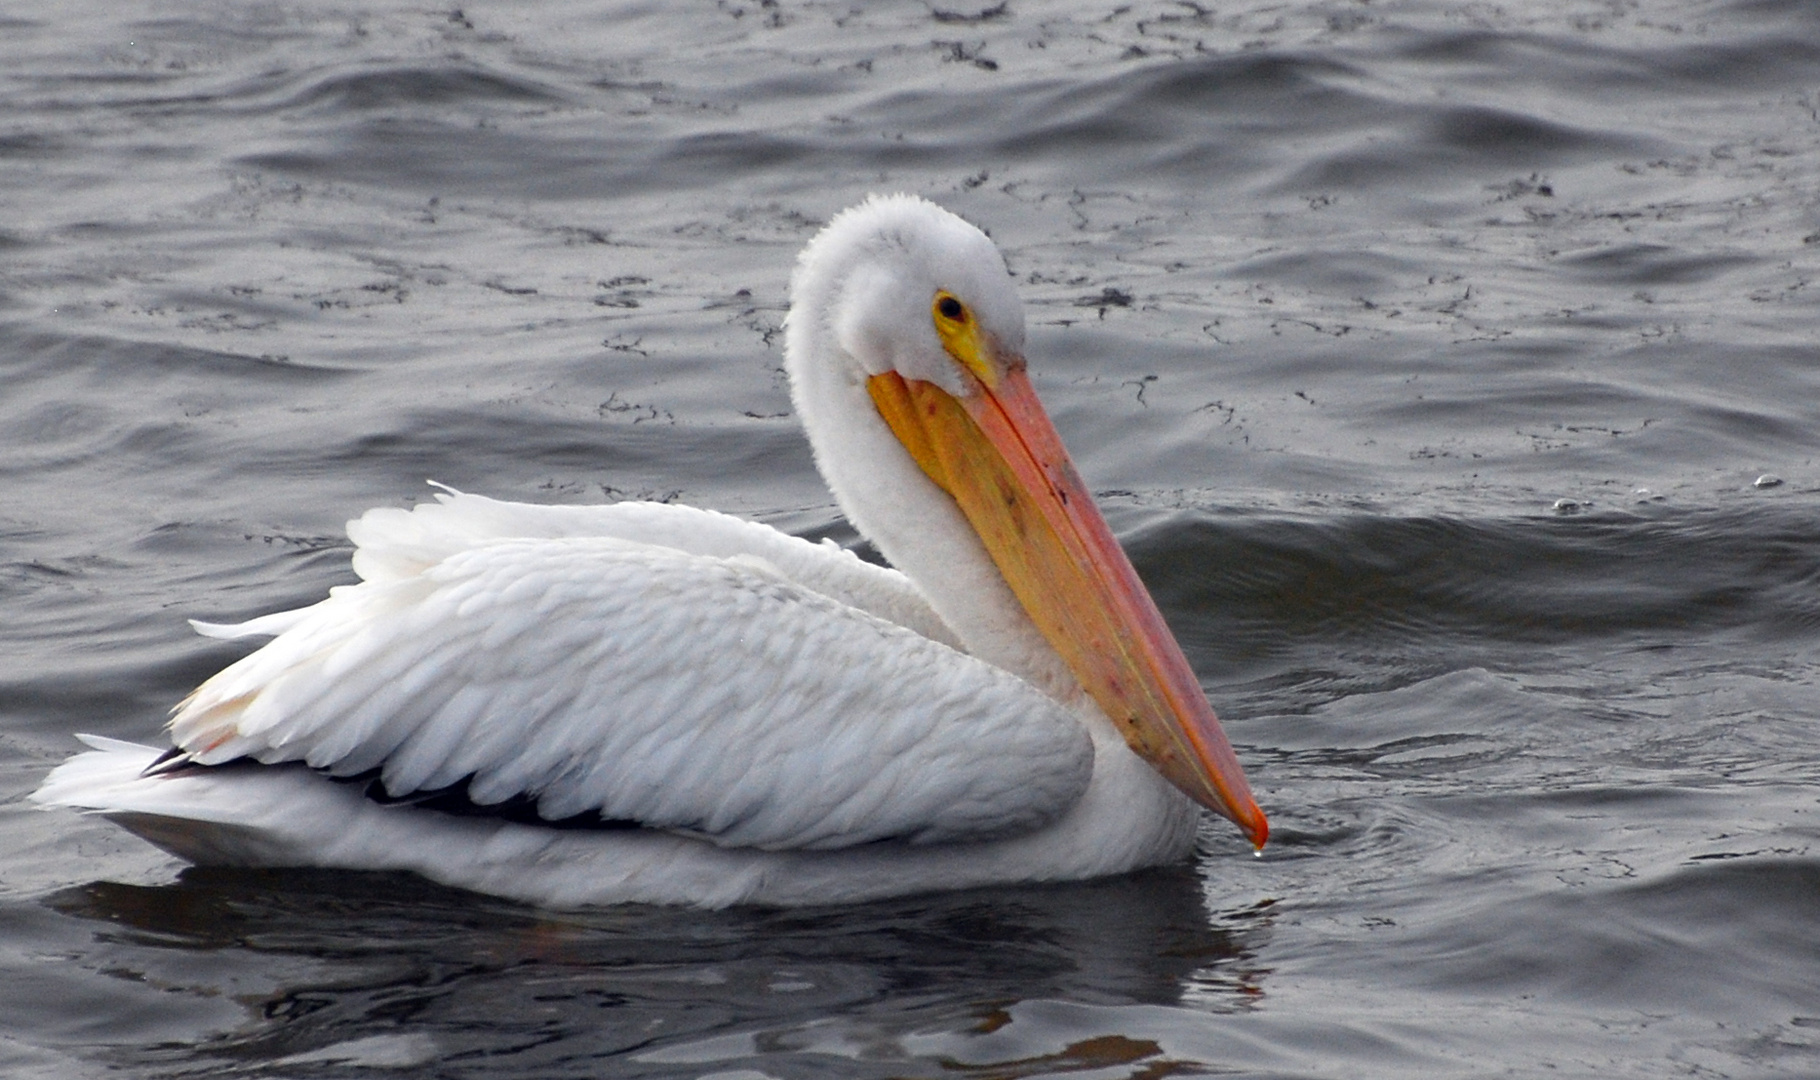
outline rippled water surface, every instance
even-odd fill
[[[0,1068],[27,1076],[1132,1076],[1808,1076],[1820,1074],[1820,283],[1820,8],[1804,0],[1232,3],[469,3],[460,8],[21,0],[0,15]],[[1211,823],[1194,865],[1077,886],[975,892],[824,911],[537,911],[388,875],[190,871],[107,825],[22,802],[80,731],[151,740],[168,705],[235,652],[186,628],[308,602],[350,577],[342,523],[365,508],[423,498],[425,479],[529,502],[674,497],[853,542],[812,468],[779,372],[779,328],[793,253],[836,210],[875,190],[924,192],[990,229],[1029,303],[1036,383],[1225,718],[1276,829],[1263,859]]]

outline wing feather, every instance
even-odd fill
[[[589,812],[707,837],[722,845],[776,849],[838,848],[892,837],[922,843],[989,838],[1038,827],[1064,812],[1084,791],[1092,766],[1091,741],[1075,716],[1015,677],[798,580],[748,550],[726,558],[592,535],[494,540],[455,550],[408,573],[396,560],[358,586],[339,588],[258,651],[215,676],[179,708],[171,723],[175,742],[204,764],[249,755],[268,762],[298,760],[343,776],[379,768],[386,791],[397,797],[467,781],[469,798],[482,805],[525,795],[551,820]]]
[[[720,558],[754,556],[795,583],[957,648],[960,644],[910,580],[896,570],[869,564],[831,542],[811,543],[758,523],[707,510],[673,504],[633,502],[596,506],[551,506],[506,502],[444,488],[434,499],[410,509],[384,508],[372,510],[347,525],[350,538],[358,545],[353,561],[355,572],[368,581],[407,580],[459,551],[504,539],[610,537]],[[278,613],[236,627],[203,624],[214,637],[277,632],[292,613]]]

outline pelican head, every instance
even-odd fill
[[[875,198],[836,217],[803,253],[793,285],[793,311],[814,313],[826,322],[812,329],[791,316],[790,333],[823,336],[837,348],[818,350],[819,358],[849,366],[849,377],[865,379],[894,371],[902,378],[933,383],[956,397],[967,392],[961,371],[942,336],[964,315],[982,338],[996,342],[1003,357],[1018,356],[1024,344],[1024,314],[1001,255],[992,241],[973,225],[923,199],[897,196]],[[938,320],[934,316],[943,296],[963,310]]]
[[[1072,464],[1025,373],[1023,312],[1000,252],[979,228],[919,197],[876,197],[836,217],[804,251],[793,280],[785,353],[793,395],[824,475],[852,521],[927,592],[932,603],[974,652],[1061,695],[1085,693],[1118,729],[1131,748],[1188,796],[1235,822],[1260,847],[1269,830],[1244,774],[1186,659]],[[1068,687],[1042,676],[1052,666]]]

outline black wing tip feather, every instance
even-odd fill
[[[470,796],[468,787],[473,777],[466,777],[446,787],[394,796],[387,792],[375,769],[357,776],[338,779],[348,782],[364,782],[363,794],[370,800],[383,805],[403,805],[463,817],[484,818],[547,828],[614,831],[644,828],[636,821],[603,818],[596,812],[584,812],[558,819],[542,817],[535,797],[519,794],[497,803],[477,803]]]
[[[189,757],[187,751],[180,747],[172,746],[142,770],[139,777],[144,778],[177,773],[191,767],[204,768]]]
[[[639,822],[628,820],[603,818],[598,813],[586,811],[560,819],[551,819],[541,816],[535,796],[519,794],[497,803],[477,803],[469,795],[470,775],[446,787],[394,796],[387,792],[380,778],[381,770],[376,767],[357,774],[338,777],[314,770],[337,783],[360,785],[363,796],[374,803],[385,806],[405,806],[463,817],[484,818],[549,828],[615,831],[644,828]],[[196,762],[183,748],[172,746],[141,771],[140,777],[170,776],[240,765],[254,765],[261,768],[307,767],[298,762],[264,766],[244,756],[215,766]]]

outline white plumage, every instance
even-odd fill
[[[376,509],[349,525],[360,582],[313,606],[232,626],[197,625],[212,636],[276,635],[271,642],[206,682],[175,710],[170,733],[183,758],[148,771],[157,751],[106,739],[52,773],[34,799],[96,811],[195,862],[412,870],[447,883],[553,905],[641,901],[707,904],[840,902],[928,889],[1109,874],[1184,856],[1193,842],[1193,804],[1132,752],[1135,746],[1166,770],[1182,765],[1107,719],[1108,694],[1047,625],[1051,600],[999,571],[997,511],[970,510],[960,488],[881,395],[906,385],[971,405],[1006,371],[1021,379],[1022,318],[997,253],[979,231],[920,199],[875,199],[837,219],[806,251],[794,282],[787,356],[797,403],[822,468],[850,516],[906,574],[730,516],[678,506],[538,507],[449,492],[412,510]],[[602,821],[615,827],[574,830],[413,806],[414,798],[452,791],[476,805],[533,804],[541,819]],[[1098,518],[1064,460],[1050,496]],[[1262,816],[1196,793],[1262,839]],[[1088,657],[1119,647],[1096,637]]]
[[[364,555],[385,557],[399,523],[446,553],[336,592],[291,624],[279,638],[199,687],[172,720],[172,738],[198,763],[299,761],[343,778],[376,769],[393,798],[465,782],[470,799],[485,805],[528,794],[552,821],[586,813],[681,831],[730,847],[830,849],[894,838],[917,844],[986,838],[1041,827],[1078,799],[1091,774],[1092,752],[1083,728],[1065,709],[1015,677],[865,610],[911,606],[908,582],[847,553],[704,511],[640,505],[588,509],[601,534],[539,537],[532,525],[514,531],[512,505],[451,493],[423,512],[446,530],[434,533],[413,514],[376,512],[356,524]],[[676,523],[678,545],[729,549],[713,533],[725,522],[794,564],[802,582],[750,551],[723,557],[619,538],[656,523]],[[490,511],[506,535],[482,540],[467,525]]]

